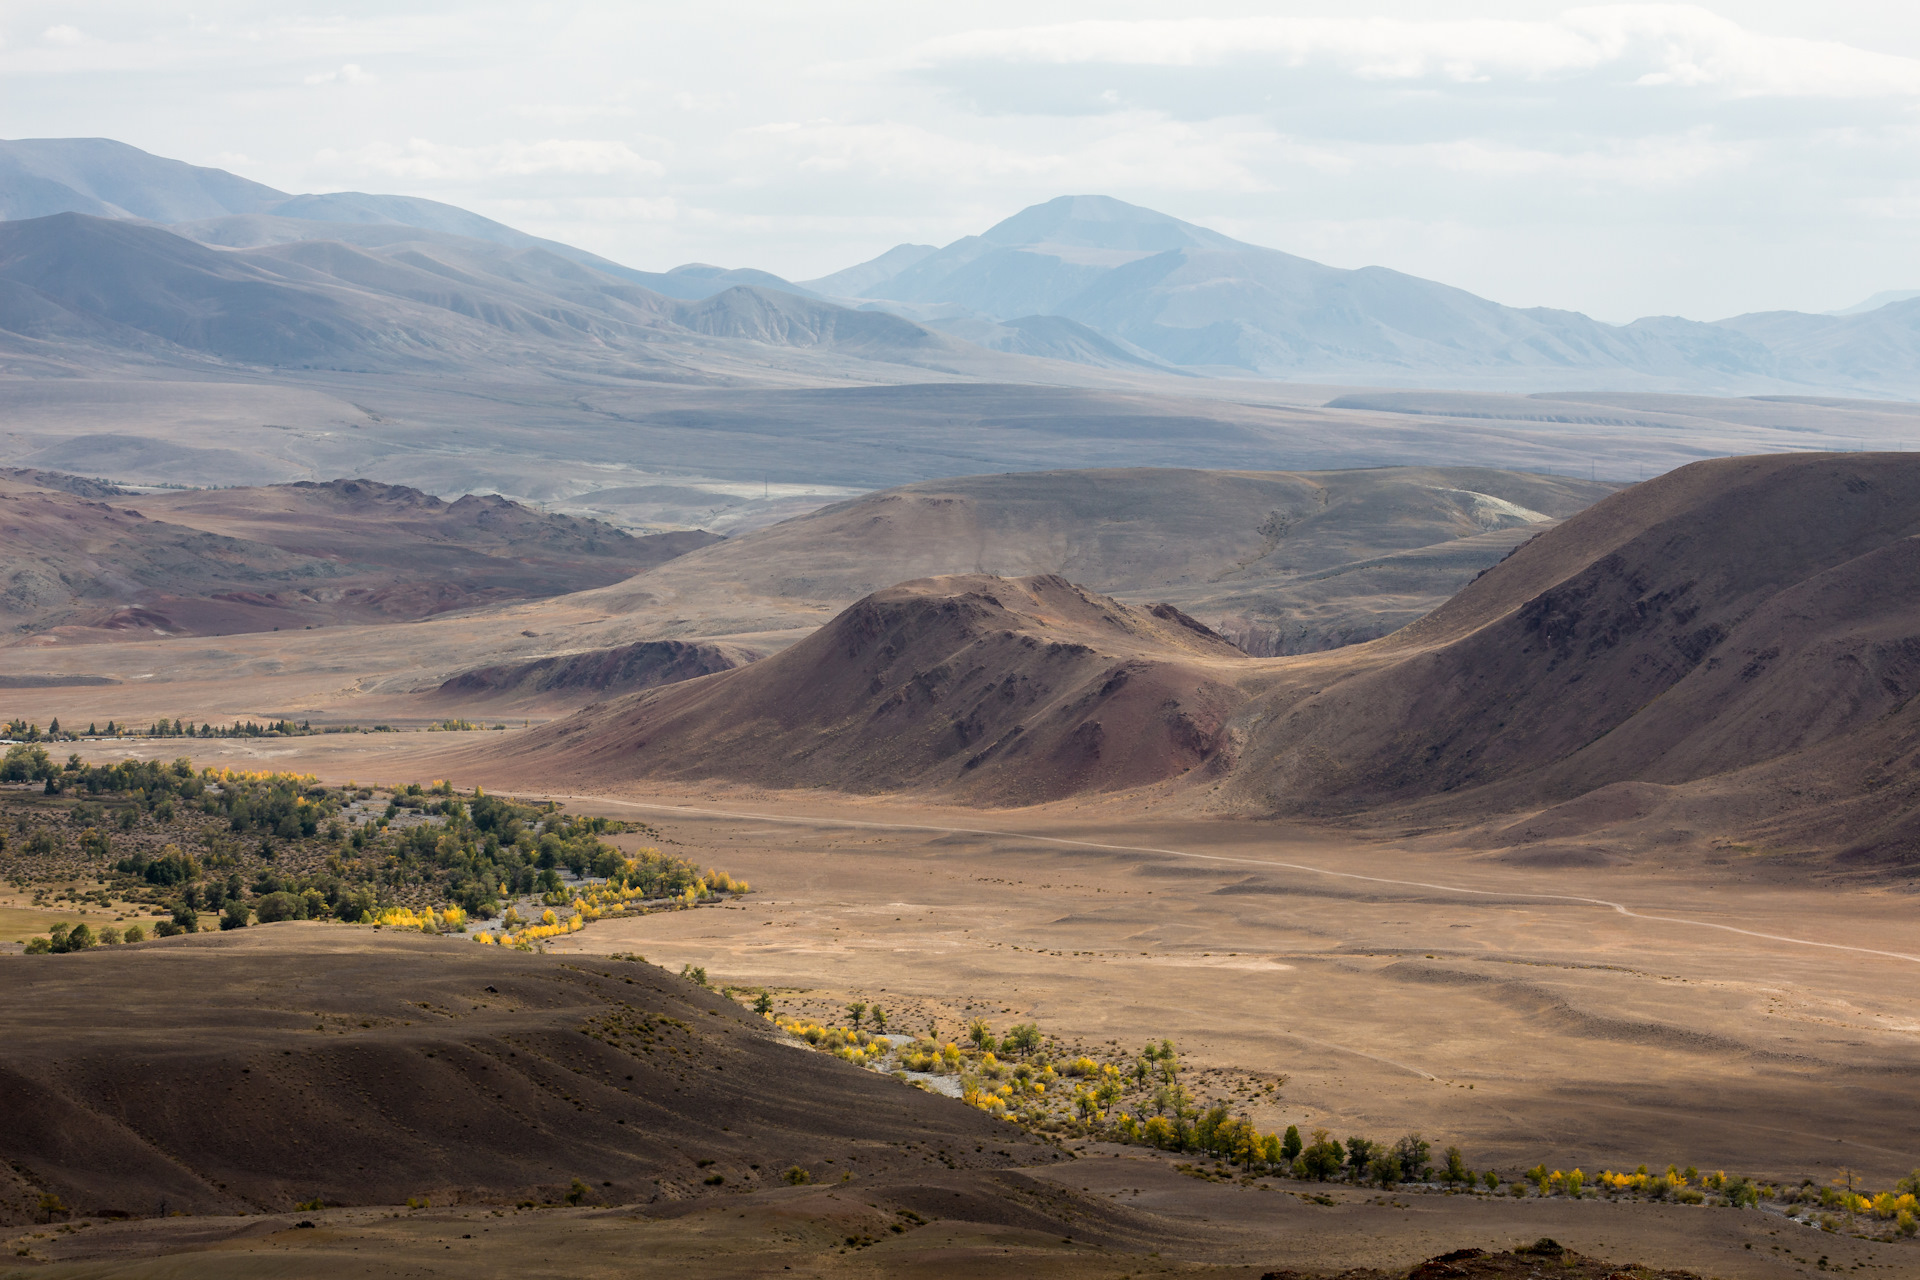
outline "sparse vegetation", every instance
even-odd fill
[[[75,756],[60,764],[38,743],[17,743],[0,760],[0,779],[17,785],[0,793],[0,875],[33,894],[33,909],[53,914],[65,906],[161,916],[151,931],[162,938],[209,927],[200,913],[211,913],[226,930],[289,920],[326,920],[451,933],[503,915],[502,900],[533,895],[546,905],[537,921],[509,915],[498,940],[528,948],[607,916],[638,910],[688,907],[749,888],[725,873],[647,848],[629,857],[600,838],[636,828],[612,820],[567,815],[555,804],[527,805],[441,782],[381,788],[324,786],[308,775],[194,769],[189,760],[88,765]],[[30,948],[46,954],[145,939],[144,927],[108,939],[85,921],[52,931]],[[600,883],[567,885],[562,870]]]

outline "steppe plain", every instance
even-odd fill
[[[1384,839],[1290,824],[1195,821],[1140,805],[1077,801],[1013,814],[712,787],[705,790],[563,797],[570,810],[646,820],[675,852],[724,867],[758,887],[734,907],[602,922],[549,946],[576,963],[636,951],[667,970],[702,964],[717,984],[769,987],[783,1012],[827,1017],[853,999],[886,1005],[901,1029],[1034,1020],[1069,1041],[1127,1046],[1165,1036],[1179,1043],[1197,1092],[1238,1100],[1261,1127],[1388,1135],[1413,1129],[1464,1147],[1474,1168],[1700,1166],[1788,1181],[1855,1173],[1876,1186],[1907,1172],[1914,1151],[1916,987],[1920,942],[1909,893],[1894,885],[1814,893],[1736,855],[1715,866],[1646,864],[1577,869],[1516,866],[1442,839]],[[1582,1254],[1737,1276],[1807,1275],[1816,1256],[1908,1275],[1911,1248],[1823,1236],[1768,1213],[1334,1191],[1335,1208],[1290,1194],[1189,1180],[1156,1154],[1093,1144],[1072,1164],[1031,1174],[1074,1195],[1065,1232],[1128,1256],[1082,1257],[1031,1221],[959,1220],[864,1255],[831,1253],[853,1216],[888,1203],[885,1178],[851,1203],[808,1188],[755,1192],[749,1201],[634,1211],[554,1211],[539,1221],[485,1219],[497,1242],[485,1250],[461,1240],[488,1211],[322,1214],[322,1232],[286,1232],[293,1218],[125,1224],[61,1245],[105,1267],[114,1252],[187,1249],[195,1274],[254,1274],[271,1254],[274,1274],[348,1274],[370,1253],[385,1267],[457,1263],[465,1275],[536,1271],[564,1239],[569,1265],[597,1275],[633,1250],[678,1274],[902,1274],[935,1261],[962,1274],[1004,1274],[1011,1249],[1029,1274],[1114,1275],[1130,1270],[1253,1276],[1268,1270],[1403,1266],[1455,1247],[1508,1248],[1546,1234]],[[442,735],[312,738],[262,749],[222,743],[196,754],[204,763],[309,769],[327,779],[436,775],[449,758]],[[166,1274],[128,1262],[75,1274]],[[456,779],[509,790],[508,773]],[[1276,1099],[1259,1091],[1279,1073],[1290,1078]],[[1165,1261],[1144,1255],[1153,1231]]]

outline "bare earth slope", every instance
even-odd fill
[[[1227,682],[1242,655],[1226,642],[1172,608],[1133,609],[1050,576],[1015,579],[962,576],[912,582],[874,594],[795,646],[752,666],[593,707],[513,749],[529,754],[528,768],[583,784],[644,776],[749,778],[772,785],[830,787],[852,791],[927,790],[993,803],[1037,802],[1087,790],[1109,790],[1151,783],[1201,765],[1220,750],[1225,719],[1240,698]]]
[[[559,701],[577,706],[583,697],[594,699],[635,692],[740,667],[765,656],[758,651],[725,644],[672,641],[642,641],[631,644],[473,669],[446,680],[437,691],[438,699],[463,708],[480,702],[492,709],[519,708],[538,709]]]
[[[589,1182],[595,1198],[676,1199],[771,1183],[795,1163],[831,1175],[826,1157],[866,1174],[929,1165],[944,1150],[956,1165],[980,1164],[979,1144],[1044,1163],[1053,1153],[1007,1124],[829,1058],[774,1043],[766,1024],[730,1002],[645,964],[606,960],[581,963],[446,940],[308,924],[281,924],[40,962],[7,961],[9,1033],[0,1053],[0,1222],[28,1222],[39,1191],[50,1190],[81,1212],[228,1214],[290,1209],[299,1201],[392,1205],[410,1197],[557,1200],[575,1177]]]
[[[15,630],[39,633],[57,627],[60,640],[259,631],[356,621],[395,622],[493,603],[539,598],[602,586],[719,539],[696,530],[640,538],[596,521],[538,512],[496,496],[467,495],[451,503],[413,489],[360,480],[120,497],[110,503],[74,493],[74,478],[16,471],[0,483],[0,613]]]
[[[1909,455],[1791,455],[1707,461],[1615,495],[1529,542],[1419,624],[1372,644],[1292,659],[1250,660],[1172,619],[1150,627],[1137,612],[1052,579],[935,579],[875,594],[778,659],[591,712],[551,730],[566,768],[600,780],[722,777],[762,785],[928,793],[1004,805],[1169,781],[1204,761],[1210,790],[1191,799],[1215,810],[1469,824],[1561,805],[1538,829],[1566,834],[1641,821],[1670,842],[1759,834],[1881,862],[1920,861],[1915,765],[1920,763],[1920,610],[1920,459]],[[1493,843],[1529,843],[1529,818]]]
[[[1333,472],[1278,472],[1135,468],[1028,472],[931,481],[865,496],[709,547],[595,597],[611,608],[653,607],[699,622],[702,635],[813,626],[866,595],[898,582],[947,574],[1054,575],[1137,602],[1171,601],[1257,654],[1304,652],[1374,638],[1418,618],[1531,535],[1615,490],[1615,485],[1483,468],[1388,468]]]

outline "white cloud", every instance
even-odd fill
[[[982,62],[1207,68],[1257,58],[1290,69],[1321,67],[1366,80],[1470,83],[1499,80],[1540,81],[1595,74],[1647,87],[1671,85],[1715,90],[1730,96],[1835,97],[1920,96],[1920,60],[1834,42],[1760,34],[1698,6],[1650,4],[1576,8],[1550,21],[1260,17],[1124,21],[1100,20],[968,32],[927,41],[908,53],[899,65],[921,69]]]
[[[375,77],[364,71],[360,65],[349,62],[332,71],[311,74],[304,77],[304,83],[308,85],[343,84],[355,84],[370,81]]]
[[[431,181],[457,181],[483,178],[555,175],[631,176],[658,177],[666,172],[661,162],[636,153],[626,142],[613,140],[549,139],[532,142],[509,141],[490,145],[466,146],[443,144],[416,138],[403,145],[376,142],[352,153],[324,150],[316,159],[327,167],[351,166],[392,177]]]
[[[83,43],[86,38],[81,31],[71,25],[61,24],[50,27],[43,32],[42,39],[49,44],[64,46],[71,46]]]
[[[1335,154],[1300,145],[1265,128],[1217,121],[1200,126],[1170,121],[1148,112],[1103,117],[1094,135],[1072,140],[1072,145],[1035,148],[1008,141],[960,138],[907,123],[779,122],[742,131],[743,148],[767,159],[770,169],[875,182],[905,182],[965,187],[988,184],[1045,185],[1076,191],[1151,185],[1175,189],[1261,190],[1266,187],[1257,169],[1279,161],[1324,170],[1344,169],[1347,162]]]

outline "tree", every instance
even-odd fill
[[[1326,1129],[1315,1129],[1312,1136],[1313,1140],[1300,1154],[1299,1161],[1304,1175],[1315,1180],[1324,1181],[1334,1176],[1344,1163],[1345,1153],[1341,1144],[1332,1140]]]
[[[229,899],[226,903],[220,919],[220,929],[224,931],[247,927],[252,913],[248,906],[239,899]]]
[[[1472,1174],[1466,1169],[1462,1151],[1456,1146],[1448,1146],[1445,1152],[1445,1167],[1441,1175],[1442,1179],[1449,1184],[1471,1183]]]
[[[971,1021],[968,1026],[968,1036],[971,1042],[978,1048],[985,1050],[990,1049],[991,1031],[990,1026],[985,1020],[977,1018]]]
[[[1030,1053],[1039,1048],[1042,1038],[1037,1024],[1029,1022],[1012,1026],[1002,1038],[1002,1048],[1007,1051],[1022,1054]]]
[[[1300,1155],[1303,1147],[1302,1139],[1297,1125],[1290,1124],[1285,1131],[1280,1150],[1284,1160],[1290,1162]]]
[[[773,1000],[769,993],[763,990],[759,994],[753,1006],[755,1012],[764,1015],[771,1013],[774,1007]]]
[[[302,898],[283,891],[274,891],[259,897],[253,907],[259,921],[263,924],[301,919],[305,917],[305,903]]]
[[[1356,1180],[1364,1180],[1367,1176],[1371,1160],[1377,1144],[1366,1138],[1358,1136],[1350,1136],[1346,1141],[1347,1163],[1351,1176]]]
[[[66,950],[75,952],[86,950],[95,945],[95,937],[89,925],[83,921],[73,927],[68,935]]]
[[[845,1006],[849,1015],[851,1024],[854,1028],[858,1028],[869,1006],[865,1002],[854,1001]]]
[[[884,1032],[887,1024],[887,1015],[882,1007],[874,1006],[870,1012],[870,1016],[877,1030]]]
[[[1402,1137],[1394,1147],[1404,1178],[1409,1181],[1424,1181],[1430,1170],[1430,1144],[1416,1131]]]
[[[1396,1149],[1382,1147],[1372,1158],[1368,1167],[1368,1171],[1374,1181],[1383,1188],[1390,1188],[1407,1176],[1403,1165]]]

